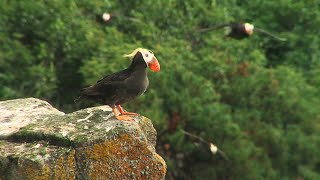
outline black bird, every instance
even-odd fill
[[[282,38],[279,37],[265,30],[256,27],[255,28],[253,24],[247,23],[241,23],[235,22],[233,23],[228,23],[222,24],[207,28],[205,28],[197,30],[197,32],[203,33],[216,30],[222,28],[229,27],[230,29],[231,30],[227,33],[226,37],[229,37],[240,40],[252,36],[254,31],[256,31],[272,37],[273,38],[280,41],[286,41],[286,39]]]
[[[124,111],[120,105],[131,100],[139,96],[145,92],[148,86],[149,82],[147,75],[147,67],[155,72],[160,72],[160,65],[157,59],[154,55],[152,51],[142,48],[138,48],[130,54],[124,56],[132,58],[132,63],[128,68],[118,72],[108,75],[93,85],[83,89],[79,98],[77,99],[83,99],[81,98],[92,100],[99,103],[109,105],[112,109],[115,117],[119,120],[131,120],[133,119],[129,116],[126,115],[137,115],[136,113]],[[116,106],[120,113],[120,114],[117,113]]]

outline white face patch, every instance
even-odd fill
[[[253,33],[254,27],[255,26],[249,23],[245,23],[244,26],[246,32],[250,35],[254,34]]]
[[[138,51],[142,54],[144,60],[146,63],[147,64],[152,61],[152,60],[154,56],[153,52],[149,50],[145,49],[142,49]]]
[[[103,13],[102,18],[105,22],[109,21],[111,19],[111,15],[108,13]]]

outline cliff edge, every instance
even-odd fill
[[[155,152],[156,136],[156,132],[150,120],[142,116],[134,116],[135,122],[120,121],[114,118],[111,108],[107,106],[102,106],[84,109],[68,114],[59,111],[46,102],[35,98],[28,98],[26,99],[20,99],[4,101],[0,101],[0,179],[165,179],[166,165],[163,159]]]

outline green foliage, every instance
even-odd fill
[[[60,109],[67,112],[73,111],[80,107],[73,102],[82,87],[94,83],[105,75],[123,69],[129,65],[130,60],[121,56],[140,46],[154,51],[161,64],[161,73],[149,73],[150,86],[147,92],[137,99],[124,105],[128,109],[142,114],[152,119],[159,134],[157,148],[168,164],[168,179],[319,179],[320,173],[320,115],[320,66],[319,35],[320,15],[319,4],[316,0],[304,1],[282,0],[258,1],[245,1],[235,0],[229,1],[211,0],[189,1],[175,0],[159,1],[155,0],[119,1],[83,1],[66,0],[60,1],[10,1],[0,1],[0,100],[32,96],[47,100]],[[196,33],[196,29],[230,21],[247,21],[287,39],[287,42],[278,42],[257,32],[249,39],[239,41],[223,38],[223,29],[204,34]],[[215,144],[228,156],[229,162],[220,155],[213,155],[207,146],[182,133],[181,129],[194,133]],[[100,15],[105,12],[110,12],[113,16],[110,22],[102,22]]]

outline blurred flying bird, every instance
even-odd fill
[[[103,13],[102,17],[103,21],[107,22],[108,21],[111,19],[111,14],[109,13]]]
[[[141,20],[136,18],[123,15],[119,12],[115,12],[117,11],[113,12],[105,12],[101,14],[96,14],[96,21],[103,24],[110,24],[116,21],[120,21],[118,20],[122,19],[126,21],[130,21],[138,23],[144,23]]]
[[[200,137],[196,135],[191,133],[184,130],[181,130],[183,134],[184,134],[193,138],[195,138],[199,140],[200,142],[205,144],[208,145],[209,148],[212,154],[214,155],[218,153],[226,160],[229,161],[229,158],[227,156],[222,150],[218,149],[218,147],[214,144],[211,142],[207,141]]]
[[[228,27],[229,28],[229,32],[226,35],[226,37],[228,37],[240,40],[252,36],[254,31],[259,32],[266,35],[270,36],[275,39],[281,41],[286,41],[286,39],[279,37],[267,31],[260,28],[254,27],[254,25],[249,23],[240,23],[236,22],[234,23],[227,23],[213,26],[208,28],[198,29],[197,32],[202,33],[203,33],[216,30],[219,29]]]
[[[124,56],[132,58],[132,63],[128,68],[118,72],[108,75],[93,85],[83,89],[79,97],[76,101],[80,99],[87,99],[92,100],[99,103],[108,105],[112,108],[115,118],[119,120],[123,120],[132,121],[132,119],[129,115],[137,115],[136,113],[130,112],[126,112],[120,105],[139,96],[145,92],[147,88],[149,83],[147,75],[147,67],[155,72],[160,72],[160,65],[157,59],[154,55],[152,51],[143,48],[139,48],[135,50],[130,54]],[[117,113],[116,108],[119,110],[120,114]]]

